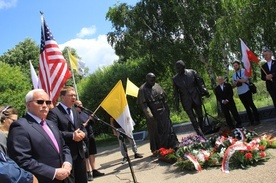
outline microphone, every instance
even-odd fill
[[[86,108],[82,106],[75,104],[74,103],[74,107],[77,107],[81,109],[87,111],[91,111]]]
[[[74,103],[74,107],[76,107],[80,108],[80,109],[88,112],[92,114],[92,111],[82,106],[75,104]],[[95,120],[99,121],[101,119],[99,118],[94,114],[93,116],[91,115]]]

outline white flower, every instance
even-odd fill
[[[196,159],[201,162],[205,162],[205,158],[203,153],[201,152],[200,152],[196,155]]]
[[[221,148],[220,155],[220,157],[224,157],[224,154],[226,150],[226,148]]]

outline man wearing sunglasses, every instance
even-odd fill
[[[76,93],[74,88],[70,86],[66,86],[61,89],[60,96],[60,101],[58,105],[49,111],[47,118],[55,123],[58,127],[61,132],[66,144],[69,146],[73,161],[72,171],[69,177],[70,183],[87,183],[86,165],[85,156],[84,142],[85,134],[85,129],[82,124],[79,113],[73,107],[76,100]]]
[[[70,174],[72,166],[72,159],[69,148],[65,143],[55,123],[46,119],[51,102],[47,93],[41,89],[35,89],[27,93],[26,98],[26,104],[27,112],[24,118],[21,118],[12,123],[9,130],[7,147],[8,145],[8,155],[21,167],[35,175],[40,183],[48,183],[52,182],[56,183],[61,182],[68,182],[68,178]]]

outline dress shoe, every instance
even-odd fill
[[[141,154],[137,153],[135,153],[134,157],[137,158],[143,158],[143,156]]]
[[[93,176],[94,178],[97,177],[105,175],[105,173],[103,173],[95,169],[93,171]]]
[[[127,161],[127,157],[124,157],[122,161],[122,164],[125,164]]]
[[[93,177],[92,172],[87,172],[87,180],[89,181],[93,181]]]

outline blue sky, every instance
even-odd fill
[[[130,5],[135,5],[139,0],[68,0],[64,1],[58,0],[0,0],[0,21],[1,25],[0,34],[0,55],[15,47],[20,41],[24,41],[26,38],[30,38],[40,45],[40,36],[41,26],[40,11],[44,12],[44,17],[50,29],[61,49],[67,46],[75,48],[78,54],[90,69],[90,73],[103,66],[110,65],[118,58],[111,47],[107,42],[106,35],[109,31],[112,31],[111,23],[104,19],[109,8],[113,6],[117,3],[126,3]]]

